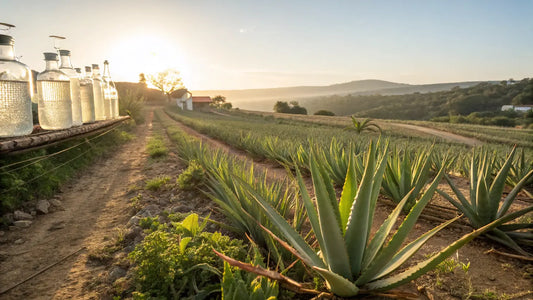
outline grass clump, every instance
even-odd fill
[[[187,169],[182,173],[181,173],[177,179],[178,186],[184,190],[191,190],[202,185],[205,179],[205,172],[202,166],[193,160],[190,163]]]
[[[160,136],[153,136],[148,142],[146,148],[148,153],[151,158],[156,158],[163,157],[167,155],[169,151],[164,142]]]
[[[164,185],[170,181],[170,177],[165,175],[166,176],[159,176],[157,177],[146,181],[145,189],[153,191],[157,191],[158,190]]]
[[[119,94],[119,112],[122,117],[128,115],[134,120],[136,124],[142,124],[145,122],[144,113],[144,105],[145,99],[138,91],[133,89],[129,89],[124,92]]]

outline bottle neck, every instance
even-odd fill
[[[71,63],[70,56],[66,55],[60,57],[61,61],[61,68],[67,68],[72,69],[73,67]]]
[[[46,63],[46,70],[57,70],[58,68],[58,61],[52,60],[47,60]]]
[[[5,60],[15,60],[14,47],[11,45],[0,45],[0,59]]]

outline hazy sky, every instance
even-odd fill
[[[12,23],[18,27],[7,32],[15,37],[15,48],[22,61],[39,72],[44,69],[43,52],[53,50],[49,34],[62,35],[69,38],[58,45],[71,50],[73,62],[77,67],[109,59],[113,78],[118,81],[137,81],[139,72],[149,73],[174,68],[181,71],[185,85],[190,89],[231,89],[307,85],[322,85],[364,79],[379,79],[412,84],[533,77],[533,1],[448,1],[421,0],[417,1],[248,1],[94,0],[0,0],[0,22]]]

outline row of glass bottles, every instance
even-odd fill
[[[85,67],[85,76],[73,68],[70,59],[70,51],[60,49],[61,65],[58,64],[58,55],[54,53],[44,53],[47,68],[37,76],[38,106],[39,125],[44,129],[53,130],[70,128],[70,127],[101,120],[117,118],[119,116],[118,109],[118,96],[115,85],[111,80],[108,61],[104,62],[104,78],[100,77],[98,65],[94,64],[90,67]],[[25,135],[31,133],[33,129],[31,106],[31,100],[33,91],[30,68],[16,60],[13,49],[14,41],[12,37],[7,35],[0,35],[0,137],[8,137]]]

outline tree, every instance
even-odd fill
[[[221,107],[226,101],[226,97],[225,97],[221,95],[218,95],[212,98],[212,105],[218,108],[219,107]]]
[[[332,112],[328,110],[320,110],[318,111],[317,111],[313,114],[316,115],[331,116],[335,116],[335,113]]]
[[[307,114],[307,109],[303,107],[299,106],[298,102],[296,101],[291,101],[290,104],[286,102],[279,101],[278,100],[274,106],[274,111],[278,113],[300,114],[308,115]]]
[[[170,69],[157,73],[154,75],[148,75],[148,79],[152,85],[166,95],[169,103],[172,97],[171,98],[171,93],[175,91],[184,87],[181,79],[180,74],[177,70]]]

